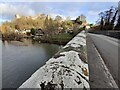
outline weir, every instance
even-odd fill
[[[57,53],[51,58],[47,61],[45,65],[44,65],[40,68],[27,80],[17,89],[24,88],[41,88],[41,90],[55,90],[59,88],[61,88],[63,90],[65,88],[77,88],[88,89],[90,88],[89,83],[89,73],[87,57],[86,42],[86,34],[84,30],[77,35],[70,41]]]

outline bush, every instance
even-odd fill
[[[29,32],[33,35],[35,35],[35,29],[33,28],[31,28],[31,32]]]

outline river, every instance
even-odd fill
[[[24,40],[25,44],[17,44],[20,42],[1,42],[2,48],[2,57],[1,55],[2,59],[1,58],[2,62],[2,87],[5,88],[17,88],[26,80],[38,69],[45,64],[46,61],[56,53],[57,53],[58,50],[59,52],[60,46],[52,44],[46,44],[34,42],[33,41],[29,39],[26,39]]]

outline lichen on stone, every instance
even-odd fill
[[[19,87],[22,88],[41,88],[43,90],[56,90],[57,88],[61,88],[63,90],[65,88],[71,88],[69,89],[76,88],[80,88],[84,90],[90,88],[89,83],[89,71],[87,61],[86,44],[86,39],[85,41],[86,36],[84,31],[83,31],[76,36],[69,42],[64,46],[62,50],[61,50],[46,62],[46,64],[39,69],[25,82]]]

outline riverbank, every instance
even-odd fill
[[[48,37],[45,36],[44,38],[44,36],[41,38],[40,39],[41,42],[44,43],[50,43],[54,44],[63,45],[67,44],[75,35],[73,34],[65,33],[61,33],[57,35],[47,36]]]
[[[5,40],[1,41],[4,43],[8,43],[12,45],[19,46],[27,46],[31,44],[31,43],[28,42],[32,42],[32,39],[28,38],[30,39],[24,38],[19,39],[21,40]]]
[[[25,38],[30,38],[34,41],[36,41],[40,43],[47,43],[61,45],[66,45],[72,38],[78,34],[78,32],[74,32],[76,33],[61,33],[53,35],[49,35],[37,36],[38,37],[34,36],[30,36],[16,35],[2,35],[2,41],[7,41],[18,42],[16,41],[20,42],[24,42],[21,40]]]

